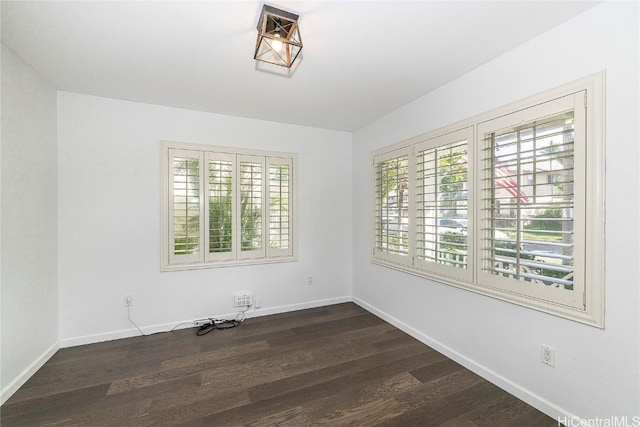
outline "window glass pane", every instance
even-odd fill
[[[174,255],[198,254],[200,250],[200,244],[199,240],[200,232],[200,206],[199,193],[200,189],[199,166],[199,159],[175,157],[173,161],[173,189],[174,221],[173,225],[174,235]]]
[[[233,222],[232,213],[232,161],[212,160],[209,163],[209,201],[209,253],[232,252],[232,226]]]
[[[240,188],[241,204],[240,208],[241,218],[241,250],[245,251],[261,249],[262,245],[262,164],[254,162],[240,162]]]
[[[377,195],[376,218],[376,244],[378,250],[393,254],[408,255],[409,194],[408,189],[408,156],[403,156],[378,163],[376,178]]]
[[[289,245],[289,195],[290,173],[288,165],[269,165],[269,244],[271,248],[282,249],[288,249]]]
[[[485,135],[483,199],[484,214],[482,253],[483,269],[493,274],[566,290],[573,290],[574,242],[574,117],[572,111],[541,120]]]
[[[467,158],[467,142],[463,141],[425,150],[418,153],[417,164],[417,190],[416,257],[429,262],[433,262],[467,269],[467,243],[468,217],[467,188],[468,171]]]

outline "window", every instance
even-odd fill
[[[295,154],[241,150],[229,148],[172,143],[163,143],[161,147],[163,179],[162,192],[162,270],[169,270],[258,263],[289,261],[295,260],[294,198]]]
[[[419,275],[525,306],[596,326],[603,327],[604,263],[603,72],[549,92],[467,120],[455,126],[426,134],[373,153],[375,214],[373,262]]]

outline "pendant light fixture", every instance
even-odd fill
[[[298,25],[298,15],[264,4],[257,27],[258,33],[254,57],[255,60],[261,61],[285,67],[290,68],[298,56],[303,46]]]

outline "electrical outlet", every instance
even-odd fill
[[[130,307],[134,305],[133,295],[126,295],[125,300],[125,305],[126,307]]]
[[[309,286],[312,286],[313,284],[313,278],[312,276],[308,276],[308,282],[307,282]]]
[[[240,292],[237,292],[234,296],[234,306],[237,307],[245,307],[252,306],[253,304],[253,294],[249,291],[244,291]]]
[[[555,366],[555,349],[551,347],[546,345],[542,345],[541,348],[541,362],[550,366],[553,367]]]
[[[253,305],[255,309],[256,309],[261,307],[261,298],[259,297],[254,297],[254,305]]]

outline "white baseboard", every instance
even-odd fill
[[[258,317],[275,314],[348,302],[352,302],[352,297],[348,296],[332,298],[282,306],[251,309],[246,312],[246,318]],[[67,338],[60,341],[60,347],[64,348],[137,336],[141,335],[137,328],[133,327],[127,329]],[[168,323],[145,326],[140,325],[141,329],[147,334],[152,334],[191,327],[195,327],[194,321],[203,317]],[[215,314],[209,315],[209,317],[221,319],[232,319],[236,316],[237,312],[222,314]]]
[[[320,307],[349,302],[353,302],[353,298],[350,296],[344,296],[342,297],[332,298],[321,300],[317,300],[309,302],[265,308],[266,309],[261,308],[247,312],[247,317],[250,318],[282,313],[299,310]]]
[[[56,352],[60,347],[59,343],[56,342],[39,356],[16,377],[5,386],[0,393],[0,405],[4,404],[11,396],[35,374]]]
[[[570,419],[579,420],[580,418],[572,414],[568,411],[558,406],[492,370],[480,364],[440,342],[428,336],[414,328],[358,298],[354,297],[352,299],[354,303],[405,332],[411,336],[432,348],[492,383],[513,395],[556,420]]]
[[[83,345],[96,343],[137,336],[142,334],[133,326],[132,328],[87,335],[62,339],[60,343],[61,348],[73,347]],[[145,334],[149,335],[162,332],[166,332],[172,330],[173,328],[180,329],[194,326],[193,320],[190,321],[176,322],[146,326],[141,327]]]

